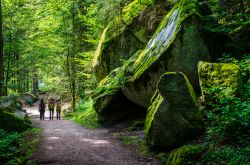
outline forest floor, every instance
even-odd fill
[[[59,120],[49,120],[49,114],[47,109],[45,115],[45,120],[40,122],[38,108],[38,103],[36,103],[31,107],[25,107],[32,121],[33,125],[42,129],[41,141],[39,146],[37,150],[34,154],[31,160],[33,160],[38,164],[62,164],[93,165],[143,165],[148,164],[152,165],[161,163],[153,158],[139,154],[139,153],[130,147],[125,145],[123,142],[115,137],[111,129],[105,128],[92,129],[88,129],[76,124],[71,121],[63,119]]]

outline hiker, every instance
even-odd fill
[[[54,111],[55,101],[53,98],[50,98],[48,106],[50,114],[50,120],[53,120]]]
[[[41,99],[39,105],[40,119],[40,120],[44,120],[45,108],[45,104],[43,99]]]
[[[60,119],[61,115],[61,112],[62,104],[60,100],[57,100],[56,103],[56,107],[57,119],[59,119],[60,121],[61,117]]]

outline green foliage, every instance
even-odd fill
[[[4,130],[0,129],[0,162],[6,164],[23,164],[28,161],[27,160],[33,153],[37,146],[40,140],[40,134],[41,130],[36,128],[34,128],[21,133],[11,132],[5,132]]]
[[[91,100],[80,100],[82,101],[78,102],[77,107],[75,112],[70,113],[66,115],[66,118],[70,119],[74,121],[79,124],[88,128],[97,128],[101,126],[101,125],[99,121],[98,115],[94,110],[92,104],[93,101]]]
[[[216,32],[228,35],[233,41],[234,42],[229,44],[231,45],[226,45],[230,48],[236,48],[237,50],[238,51],[234,53],[240,54],[243,52],[244,53],[248,53],[249,49],[248,40],[249,40],[249,36],[250,18],[250,6],[248,0],[208,0],[207,2],[209,6],[212,10],[212,13],[206,17],[207,22],[205,28],[210,31]]]
[[[250,113],[249,90],[249,59],[249,55],[243,56],[241,60],[237,60],[231,56],[227,55],[219,59],[220,61],[225,62],[229,62],[237,64],[240,68],[243,87],[240,96],[232,96],[224,95],[221,91],[221,87],[213,87],[207,92],[212,96],[214,96],[214,99],[210,100],[208,104],[209,109],[206,109],[205,115],[207,127],[204,139],[195,140],[195,144],[185,145],[179,148],[172,151],[167,157],[166,164],[210,164],[211,162],[214,164],[249,164],[250,160],[249,154],[250,148]]]
[[[1,129],[0,130],[0,161],[3,162],[8,162],[10,163],[14,161],[13,158],[13,157],[17,157],[20,151],[18,147],[18,143],[21,137],[20,134],[16,133],[8,133]]]
[[[191,164],[194,162],[190,162],[184,159],[186,159],[190,158],[190,157],[195,160],[195,159],[199,158],[202,150],[202,146],[200,145],[185,145],[172,151],[171,152],[169,155],[167,160],[166,161],[166,165],[174,165],[187,164]]]
[[[125,144],[131,145],[135,145],[141,143],[142,140],[136,136],[124,136],[123,135],[122,140]]]
[[[208,117],[210,127],[208,128],[207,133],[208,133],[207,140],[214,141],[217,143],[234,143],[243,145],[249,143],[250,143],[250,137],[249,139],[250,131],[250,102],[248,101],[244,101],[239,98],[233,97],[228,97],[226,98],[219,99],[219,103],[209,103],[212,108],[213,108],[212,111],[208,111],[207,114],[207,119]],[[212,91],[215,92],[217,91]]]
[[[139,152],[144,155],[149,156],[151,156],[153,154],[150,150],[146,143],[146,142],[143,138],[136,136],[128,135],[118,134],[120,133],[116,134],[116,136],[122,140],[125,144],[136,148],[138,152]]]

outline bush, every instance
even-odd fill
[[[93,105],[93,101],[91,99],[89,100],[82,100],[79,102],[78,103],[76,107],[76,111],[68,114],[65,117],[74,121],[79,124],[83,126],[85,126],[89,128],[96,128],[100,127],[100,124],[98,115],[93,108],[92,103]]]
[[[39,142],[40,138],[40,129],[39,129],[34,128],[29,130],[22,133],[12,132],[7,132],[2,129],[0,129],[0,162],[4,164],[25,164],[25,163],[29,157],[30,157],[37,146]]]

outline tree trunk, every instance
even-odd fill
[[[33,88],[32,86],[32,92],[33,94],[37,94],[37,93],[39,89],[38,77],[38,73],[36,68],[33,68],[33,86],[32,84]]]
[[[9,48],[7,60],[7,67],[5,79],[5,88],[6,92],[5,92],[7,96],[8,92],[8,84],[9,80],[10,66],[11,57],[12,47],[12,35],[10,31],[9,40]]]
[[[4,78],[4,70],[3,59],[4,61],[3,56],[3,41],[2,26],[2,5],[1,0],[0,1],[0,96],[1,96],[5,95]]]

